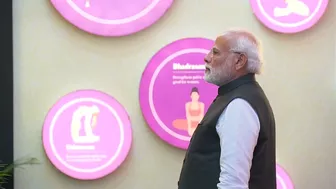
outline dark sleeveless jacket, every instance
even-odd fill
[[[218,89],[218,95],[209,108],[203,119],[199,124],[192,137],[183,164],[178,184],[178,189],[216,189],[219,182],[220,168],[220,140],[216,130],[216,125],[219,117],[230,102],[237,98],[241,98],[245,100],[250,104],[257,114],[260,122],[260,128],[259,137],[253,155],[252,165],[250,172],[249,189],[276,189],[276,167],[275,134],[275,121],[273,113],[267,98],[262,89],[256,81],[254,74],[248,74],[229,83],[223,86]]]

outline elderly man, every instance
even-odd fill
[[[275,134],[275,119],[269,102],[262,89],[255,79],[255,74],[261,73],[262,63],[259,50],[259,44],[253,35],[245,31],[230,31],[217,38],[214,46],[205,58],[206,65],[205,76],[205,80],[210,83],[218,86],[218,94],[192,136],[183,164],[178,185],[178,189],[276,189]]]

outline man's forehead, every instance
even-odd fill
[[[229,42],[228,37],[224,36],[218,36],[215,41],[214,47],[215,45],[215,47],[220,49],[225,48],[229,48]]]

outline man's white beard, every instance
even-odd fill
[[[209,72],[207,73],[205,73],[205,81],[212,84],[219,86],[225,85],[226,83],[230,82],[233,77],[231,73],[232,69],[226,63],[225,66],[224,66],[217,68],[213,69],[215,68],[207,67],[209,68]]]

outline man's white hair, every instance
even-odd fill
[[[243,53],[247,56],[247,71],[250,73],[260,74],[262,71],[263,67],[263,63],[261,53],[261,48],[260,44],[257,39],[254,35],[246,31],[240,30],[230,30],[223,35],[225,35],[229,34],[231,38],[230,34],[238,34],[233,37],[233,40],[230,40],[230,51],[236,52]]]

